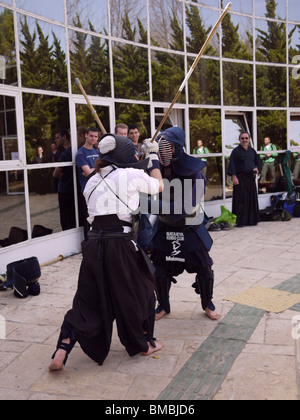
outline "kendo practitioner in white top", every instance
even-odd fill
[[[163,347],[162,343],[153,337],[155,312],[155,284],[154,267],[148,257],[136,243],[133,231],[134,211],[139,207],[139,193],[156,194],[164,189],[155,145],[148,141],[149,148],[146,147],[146,159],[140,162],[136,162],[134,145],[128,138],[113,134],[105,134],[99,142],[100,159],[96,165],[96,174],[89,179],[83,193],[87,203],[89,217],[88,220],[92,227],[87,239],[82,244],[83,259],[81,265],[78,282],[78,286],[71,310],[65,315],[56,349],[49,367],[50,371],[60,370],[66,362],[68,355],[77,341],[85,353],[98,364],[102,365],[110,349],[113,324],[115,319],[119,337],[130,357],[138,354],[149,355]]]
[[[158,219],[149,248],[151,252],[151,257],[156,269],[157,298],[159,304],[156,310],[156,321],[170,312],[169,290],[172,282],[177,283],[174,278],[185,270],[190,273],[196,273],[195,281],[192,285],[201,298],[202,308],[210,319],[217,320],[219,316],[212,301],[213,295],[214,273],[212,269],[213,262],[209,254],[212,244],[212,240],[204,225],[203,218],[199,218],[200,212],[199,205],[202,197],[197,196],[197,187],[202,181],[202,196],[204,194],[206,181],[202,171],[206,163],[199,159],[188,155],[184,152],[185,140],[185,133],[180,127],[171,127],[162,132],[159,136],[158,143],[159,149],[158,153],[166,192],[166,180],[172,182],[176,179],[178,189],[182,191],[180,198],[176,193],[170,195],[170,213],[166,214],[163,208],[163,193],[161,199]],[[186,199],[192,204],[189,212],[184,203]],[[155,204],[151,202],[150,212]]]

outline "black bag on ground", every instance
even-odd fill
[[[293,217],[300,217],[300,192],[297,192],[296,199],[293,212]]]
[[[261,222],[266,221],[288,221],[292,219],[292,218],[291,214],[287,211],[282,209],[274,209],[271,207],[267,207],[266,209],[262,210],[261,209],[259,213],[260,215],[260,220]]]

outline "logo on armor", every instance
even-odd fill
[[[183,248],[184,238],[184,233],[182,232],[166,232],[167,248],[168,252],[166,254],[166,261],[174,261],[183,262],[185,261]]]

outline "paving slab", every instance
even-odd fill
[[[119,341],[115,327],[110,352],[102,367],[98,366],[85,355],[77,344],[74,348],[63,371],[54,373],[48,372],[48,366],[55,347],[59,330],[65,313],[71,306],[76,287],[81,258],[80,254],[44,267],[40,278],[41,292],[40,296],[17,299],[10,290],[0,293],[0,316],[5,322],[5,338],[0,338],[0,400],[69,400],[140,401],[233,400],[295,400],[299,399],[300,371],[300,303],[278,314],[227,301],[226,297],[245,291],[257,286],[281,290],[296,294],[300,294],[300,219],[293,219],[288,222],[262,222],[258,226],[211,233],[214,243],[211,253],[214,263],[215,278],[214,301],[221,316],[219,322],[210,321],[202,311],[201,303],[191,286],[195,276],[186,272],[177,277],[178,283],[171,288],[171,314],[155,323],[155,336],[164,342],[165,346],[155,357],[129,357]]]

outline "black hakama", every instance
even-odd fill
[[[234,214],[238,217],[236,221],[237,226],[257,225],[259,221],[259,211],[257,191],[255,180],[253,173],[237,173],[237,177],[239,181],[239,185],[234,185],[233,189],[232,212]]]
[[[238,226],[255,225],[259,222],[259,208],[255,174],[253,171],[256,167],[259,171],[261,167],[261,162],[255,150],[251,146],[246,149],[239,145],[233,150],[231,154],[227,173],[230,175],[236,175],[239,181],[239,185],[234,185],[233,190],[232,211],[237,217],[236,223]]]
[[[74,332],[76,339],[85,353],[92,359],[101,365],[107,356],[110,348],[112,335],[113,321],[116,320],[119,338],[130,356],[149,351],[145,331],[151,330],[150,320],[154,313],[154,277],[151,263],[147,261],[147,257],[136,245],[132,240],[131,234],[121,234],[117,237],[110,236],[106,233],[102,235],[100,244],[96,233],[92,238],[84,241],[82,246],[83,260],[80,269],[77,292],[74,298],[72,309],[65,315],[65,322]]]

